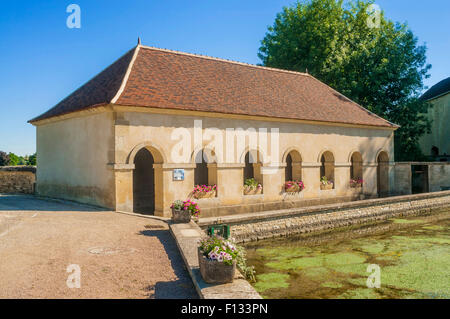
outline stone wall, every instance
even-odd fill
[[[4,167],[0,167],[0,193],[24,193],[29,194],[34,193],[34,188],[36,177],[36,167],[30,166],[8,166]]]
[[[392,194],[399,195],[404,195],[411,194],[412,190],[412,166],[425,166],[428,172],[428,192],[436,192],[450,189],[450,162],[396,162],[394,168],[394,185]]]
[[[324,205],[300,209],[295,209],[280,211],[265,212],[217,218],[210,218],[200,219],[199,225],[204,229],[213,224],[222,223],[231,225],[231,233],[237,242],[245,242],[302,233],[319,232],[335,228],[380,221],[399,216],[427,214],[433,211],[448,211],[450,207],[450,191],[393,197],[360,201],[341,204]]]

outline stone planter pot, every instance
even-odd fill
[[[350,184],[350,187],[353,188],[362,188],[362,184]]]
[[[172,208],[172,221],[175,223],[189,223],[191,219],[191,215],[190,211],[186,210],[176,210]]]
[[[262,192],[262,188],[248,188],[244,187],[244,195],[254,195],[261,194]]]
[[[333,184],[325,184],[327,185],[320,184],[320,189],[323,190],[329,190],[333,189]]]
[[[233,261],[233,265],[228,265],[218,261],[210,260],[204,256],[198,247],[198,252],[199,268],[203,279],[206,283],[215,284],[220,284],[229,283],[233,282],[235,276],[236,266],[236,261]]]

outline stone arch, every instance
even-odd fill
[[[128,164],[134,164],[132,187],[131,193],[133,194],[133,211],[138,213],[149,214],[155,214],[155,211],[162,212],[163,210],[163,174],[161,168],[155,169],[155,164],[161,164],[166,163],[166,158],[160,147],[150,142],[144,142],[134,147],[130,153],[127,160]]]
[[[377,153],[375,158],[375,162],[379,162],[378,161],[380,158],[382,162],[389,162],[389,156],[387,151],[383,149],[380,149]]]
[[[389,156],[387,152],[383,150],[380,150],[377,154],[376,160],[377,166],[377,192],[379,197],[383,197],[388,195],[389,193]]]
[[[261,184],[263,184],[262,167],[263,162],[262,161],[262,153],[258,150],[247,149],[244,153],[242,157],[243,157],[243,165],[244,163],[243,172],[243,179],[244,181],[249,178],[253,178]]]
[[[215,153],[207,148],[202,148],[198,147],[193,151],[191,158],[191,162],[195,164],[194,173],[194,185],[212,185],[217,184],[217,169],[216,165],[212,165],[217,163]]]
[[[203,151],[204,156],[206,157],[205,162],[206,160],[207,164],[213,163],[217,163],[217,158],[214,151],[212,150],[206,149],[208,148],[201,146],[203,147],[196,147],[191,154],[191,155],[190,159],[191,163],[197,163],[198,155],[200,151]]]
[[[302,179],[302,157],[300,151],[295,147],[290,147],[285,151],[283,155],[282,160],[286,165],[285,170],[285,181],[295,180],[300,182]]]
[[[148,141],[146,141],[135,146],[129,154],[127,160],[127,164],[132,164],[134,161],[136,155],[142,148],[146,148],[151,153],[154,158],[156,164],[158,164],[167,163],[167,159],[164,152],[162,150],[158,145],[152,142]]]
[[[302,161],[302,156],[300,151],[297,147],[293,146],[295,147],[290,147],[285,150],[282,157],[282,162],[285,163],[288,155],[291,153],[293,153],[296,158],[293,158],[293,160],[298,161]]]
[[[245,164],[245,158],[248,152],[249,153],[250,152],[254,158],[255,156],[256,158],[255,163],[265,163],[265,159],[267,158],[266,154],[258,147],[256,149],[250,148],[248,145],[241,154],[239,159],[239,163],[244,164]]]
[[[329,159],[335,160],[334,157],[334,153],[331,149],[327,148],[323,148],[325,149],[322,149],[317,158],[317,162],[320,163],[321,163],[321,161],[322,157],[325,153],[328,158],[330,153],[332,155],[332,158]]]

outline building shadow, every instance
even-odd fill
[[[139,232],[140,235],[152,237],[156,237],[163,246],[171,264],[171,266],[177,278],[176,280],[170,281],[165,281],[157,282],[156,284],[147,286],[145,290],[149,292],[148,298],[163,299],[197,299],[199,298],[187,269],[179,251],[175,241],[168,230],[144,230]]]
[[[89,212],[109,211],[103,208],[75,202],[67,200],[63,200],[41,197],[25,194],[0,194],[0,212],[3,211],[66,211]]]

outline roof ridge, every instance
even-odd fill
[[[293,74],[307,76],[312,76],[308,73],[307,73],[276,68],[264,66],[261,66],[253,64],[232,60],[204,55],[180,51],[149,46],[143,45],[138,45],[143,48],[152,50],[165,52],[182,55],[195,57],[200,58],[222,62],[250,67],[260,69],[264,69],[266,70]]]
[[[110,103],[113,104],[115,103],[123,92],[125,88],[128,81],[129,75],[130,77],[131,70],[137,57],[140,48],[140,44],[139,44],[133,49],[135,50],[133,54],[133,56],[127,68],[127,70],[123,78],[120,86],[114,97],[111,99]]]

